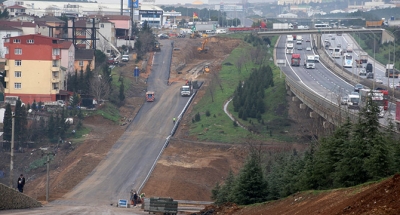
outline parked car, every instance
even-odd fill
[[[359,73],[360,76],[366,76],[367,74],[366,70],[363,68],[362,68]]]
[[[107,59],[107,64],[111,65],[118,64],[118,62],[119,61],[115,60],[116,59],[111,57]]]
[[[122,55],[121,61],[122,60],[124,62],[130,61],[129,60],[129,55]]]
[[[376,78],[375,82],[379,84],[383,84],[383,80],[382,79],[378,77],[379,78]]]
[[[361,84],[356,84],[354,87],[354,92],[358,92],[362,89],[364,89],[364,86]]]
[[[347,96],[343,96],[341,99],[341,105],[347,105],[348,97]]]

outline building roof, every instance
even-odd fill
[[[0,20],[0,26],[4,26],[21,27],[36,27],[36,24],[31,22],[24,22],[14,21]]]
[[[122,15],[89,15],[89,18],[98,18],[112,20],[130,20],[130,16]]]
[[[140,8],[140,10],[151,10],[155,11],[153,10],[159,11],[163,11],[163,9],[158,6],[154,5],[141,5]]]
[[[40,18],[35,18],[35,22],[41,21],[48,22],[64,23],[66,22],[56,17],[52,16],[45,16]]]
[[[71,41],[65,41],[67,40],[63,41],[60,43],[60,49],[69,49],[71,47],[72,43]]]
[[[93,60],[94,56],[94,50],[92,49],[76,49],[75,52],[75,59],[76,61],[81,60]]]
[[[86,27],[86,20],[76,20],[74,26],[77,27]]]
[[[23,30],[10,26],[4,26],[0,25],[0,31],[21,31]]]
[[[20,5],[12,5],[14,6],[10,6],[6,8],[15,9],[25,9],[27,8]]]

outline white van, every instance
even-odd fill
[[[206,33],[209,34],[214,34],[216,32],[213,30],[206,30]]]
[[[226,29],[217,29],[216,32],[218,34],[226,34]]]

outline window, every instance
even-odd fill
[[[22,61],[20,60],[15,60],[15,66],[21,66],[22,65]]]
[[[53,68],[54,67],[58,67],[58,60],[53,60],[52,63]]]
[[[59,88],[59,84],[57,83],[53,83],[52,86],[53,90],[58,90]]]
[[[29,44],[33,44],[34,42],[34,40],[32,39],[28,39],[27,42]]]
[[[24,13],[25,13],[25,9],[21,9],[21,12]]]
[[[12,8],[11,7],[10,12],[14,12],[14,8]]]
[[[20,39],[15,39],[14,38],[13,43],[20,43],[21,42]]]
[[[20,78],[21,76],[21,71],[15,71],[14,73],[16,78]]]
[[[9,54],[8,47],[4,47],[5,49],[5,54]]]
[[[102,27],[100,28],[104,28],[104,24],[99,25]]]
[[[11,34],[6,34],[6,38],[7,38],[11,37]]]
[[[60,49],[56,48],[52,50],[52,55],[60,55]]]
[[[54,78],[58,78],[58,74],[60,74],[56,71],[53,71],[52,74],[53,79]]]
[[[57,44],[57,40],[52,40],[53,45],[54,44]]]
[[[21,89],[22,88],[21,83],[14,83],[14,88],[17,89]]]
[[[79,66],[83,66],[83,61],[79,61]]]
[[[14,54],[17,55],[22,55],[22,49],[20,48],[15,48],[15,50]]]

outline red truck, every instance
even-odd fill
[[[292,35],[294,42],[297,38],[297,36],[296,35]]]
[[[300,54],[292,54],[291,63],[292,66],[298,66],[296,67],[300,66],[301,56]]]

